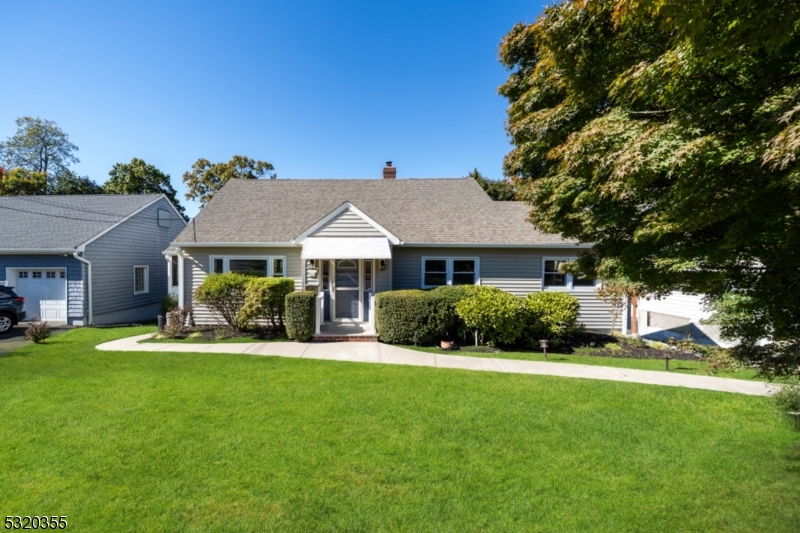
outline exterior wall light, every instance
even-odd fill
[[[386,269],[386,261],[383,259],[382,258],[379,262],[379,268],[381,271],[385,271]]]

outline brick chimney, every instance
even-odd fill
[[[392,167],[392,161],[386,161],[386,165],[383,169],[383,179],[396,179],[397,171],[396,167]]]

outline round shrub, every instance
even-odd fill
[[[579,330],[578,319],[580,305],[578,299],[572,295],[562,292],[548,291],[529,294],[524,301],[528,312],[528,323],[525,329],[526,344],[537,348],[539,339],[565,339],[572,335]]]
[[[456,313],[463,319],[466,326],[471,329],[477,329],[486,343],[493,346],[498,344],[513,345],[521,336],[527,320],[527,312],[523,299],[494,287],[481,286],[473,289],[471,294],[455,304]]]
[[[316,310],[316,293],[309,291],[296,291],[289,294],[285,297],[286,327],[286,333],[289,338],[302,342],[310,340],[315,331],[316,322],[316,318],[315,314]]]
[[[245,287],[245,300],[238,316],[238,321],[242,324],[248,324],[257,320],[267,320],[272,327],[284,327],[284,321],[286,296],[295,290],[294,279],[282,277],[255,277],[248,280]]]
[[[41,343],[51,336],[51,329],[49,323],[45,321],[41,321],[38,317],[34,317],[29,323],[25,331],[25,338],[37,344]]]
[[[240,322],[238,316],[244,304],[246,285],[250,277],[236,273],[225,273],[221,274],[210,274],[194,292],[194,301],[207,307],[218,314],[233,333],[237,333],[247,324]]]

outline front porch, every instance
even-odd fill
[[[371,323],[332,323],[321,323],[319,333],[314,334],[312,338],[312,342],[377,342],[378,337]]]

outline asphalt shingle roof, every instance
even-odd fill
[[[58,250],[75,248],[163,195],[147,194],[145,195],[72,195],[24,196],[0,196],[0,250]]]
[[[544,234],[536,230],[526,219],[529,208],[523,202],[494,202],[472,178],[448,179],[405,179],[255,180],[231,179],[201,211],[194,221],[177,238],[174,244],[200,243],[270,243],[291,241],[347,201],[406,243],[447,244],[528,245],[567,244],[559,235]]]

